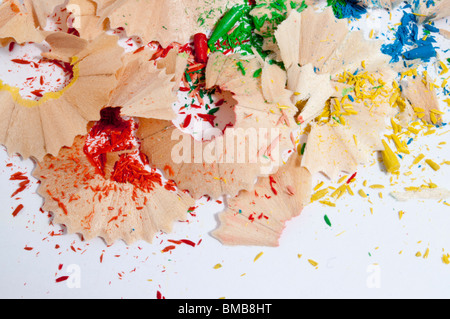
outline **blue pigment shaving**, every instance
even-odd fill
[[[363,15],[367,13],[366,9],[358,3],[358,0],[327,0],[328,6],[332,6],[334,14],[338,19],[342,19],[346,18],[353,19],[360,19]]]
[[[414,7],[415,10],[418,10],[423,2],[423,0],[413,0],[412,3]],[[425,3],[427,8],[430,8],[431,6],[435,6],[435,4],[434,0],[426,0]]]
[[[403,16],[401,20],[401,24],[398,28],[395,34],[396,38],[394,42],[395,43],[383,45],[381,49],[383,53],[391,56],[392,58],[390,62],[393,63],[398,62],[401,58],[408,60],[420,59],[426,62],[428,62],[431,57],[436,57],[437,53],[433,45],[437,41],[429,34],[432,32],[438,32],[439,30],[433,26],[428,24],[424,24],[424,34],[428,35],[424,40],[421,36],[419,39],[419,30],[417,20],[415,14],[404,12]]]

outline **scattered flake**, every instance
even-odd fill
[[[385,141],[383,140],[382,142],[384,146],[384,151],[382,151],[383,161],[384,164],[386,169],[388,173],[394,174],[398,173],[398,172],[400,168],[400,163],[397,156],[396,155]]]
[[[323,200],[318,202],[322,203],[321,204],[332,207],[336,207],[336,204],[326,200]]]
[[[409,189],[405,192],[391,192],[391,196],[400,201],[405,201],[413,199],[433,199],[440,200],[445,199],[450,197],[450,191],[446,189],[440,188],[412,188],[414,189]]]
[[[430,249],[428,248],[427,248],[423,256],[424,259],[427,259],[429,254]]]
[[[14,217],[16,217],[19,213],[24,207],[24,205],[23,204],[19,204],[13,212],[12,215]]]
[[[328,216],[326,215],[325,214],[324,219],[327,225],[331,227],[331,225],[332,227],[331,222]]]
[[[327,189],[323,189],[319,191],[318,191],[311,196],[311,202],[313,202],[318,200],[324,197],[328,194],[329,190]]]
[[[318,267],[318,263],[315,261],[311,259],[308,259],[308,261],[312,266],[317,268]]]
[[[265,253],[261,252],[257,255],[256,256],[254,259],[254,263],[255,262]]]
[[[450,263],[450,254],[446,254],[444,253],[442,257],[442,261],[444,264],[449,265]]]
[[[431,159],[427,159],[425,162],[435,171],[438,171],[440,168],[440,166],[432,160]]]
[[[358,193],[361,197],[366,198],[367,196],[367,195],[361,188],[359,191],[358,189]]]

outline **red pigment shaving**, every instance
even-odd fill
[[[22,172],[17,172],[13,174],[12,174],[10,178],[10,180],[28,180],[28,177],[24,175],[26,174]]]
[[[159,299],[167,299],[160,293],[162,292],[158,291],[157,292],[156,298]]]
[[[176,191],[176,185],[174,181],[172,180],[168,180],[164,186],[165,189],[169,191]]]
[[[162,250],[163,253],[168,252],[176,248],[175,246],[171,245],[166,247]]]
[[[202,33],[198,33],[194,35],[195,56],[195,58],[196,62],[201,63],[206,63],[208,59],[208,51],[207,36]]]
[[[13,217],[16,217],[18,214],[24,207],[21,203],[14,211],[12,214]]]
[[[23,182],[19,183],[19,187],[11,196],[11,198],[15,196],[19,193],[26,189],[27,185],[29,184],[29,180],[25,181],[21,181]]]
[[[30,65],[35,68],[39,68],[40,65],[45,64],[50,64],[56,66],[60,68],[64,71],[65,75],[65,76],[70,78],[70,81],[73,77],[73,68],[71,64],[66,62],[63,62],[58,60],[54,60],[40,59],[36,64],[36,62],[23,59],[11,59],[11,61],[17,64],[28,65],[26,64]],[[11,50],[12,52],[13,48],[13,46]]]
[[[269,177],[270,181],[270,185],[272,192],[276,195],[278,194],[277,190],[274,188],[273,184],[276,184],[276,182],[272,176]]]
[[[64,282],[62,281],[67,281],[69,278],[69,276],[63,276],[58,278],[54,281],[57,283]]]
[[[208,54],[205,50],[207,46],[205,48],[204,34],[196,34],[193,44],[194,45],[185,50],[188,55],[188,65],[182,77],[182,84],[178,91],[184,92],[188,92],[188,98],[196,99],[199,102],[195,104],[190,104],[189,109],[194,110],[192,109],[200,110],[198,113],[192,114],[186,114],[184,111],[186,107],[180,108],[178,114],[182,115],[186,115],[179,125],[180,129],[185,129],[189,127],[195,119],[197,121],[207,122],[211,127],[218,128],[219,124],[223,134],[228,127],[233,127],[236,115],[233,110],[232,116],[235,118],[228,124],[227,124],[222,128],[222,123],[216,123],[217,117],[215,113],[220,110],[218,109],[227,102],[225,98],[221,98],[216,102],[214,103],[216,107],[209,109],[210,105],[206,105],[205,97],[209,97],[212,102],[213,98],[219,96],[215,94],[223,94],[222,90],[216,86],[210,89],[205,89],[205,82],[206,62],[208,58]],[[204,114],[201,110],[205,108],[208,113]],[[182,48],[188,48],[186,46]]]
[[[146,192],[149,192],[154,189],[155,184],[162,185],[162,180],[160,174],[153,171],[148,171],[145,167],[146,163],[148,165],[146,157],[141,154],[140,157],[141,161],[135,155],[131,154],[124,154],[120,156],[120,159],[116,163],[113,172],[111,176],[111,180],[121,183],[129,183],[142,190]]]
[[[137,128],[137,124],[132,120],[125,120],[120,115],[120,108],[105,108],[101,113],[101,120],[94,125],[86,139],[84,148],[84,152],[96,169],[97,173],[104,175],[107,153],[130,150],[137,145],[136,139],[133,133]],[[113,181],[120,183],[129,183],[145,192],[151,192],[157,184],[162,185],[161,175],[153,171],[148,171],[145,166],[149,163],[146,156],[138,151],[126,154],[122,154],[116,163],[110,178]]]
[[[86,155],[99,174],[104,175],[104,169],[106,162],[106,154],[110,152],[114,152],[133,149],[134,143],[134,138],[133,133],[137,125],[133,120],[124,120],[120,115],[120,108],[106,108],[101,111],[101,120],[96,123],[90,131],[86,139],[85,145],[83,150]]]
[[[212,114],[204,114],[198,113],[197,116],[207,122],[213,127],[215,127],[214,122],[216,118],[216,116]]]
[[[346,183],[348,184],[352,182],[355,178],[357,174],[357,172],[355,172],[347,181]]]
[[[42,89],[38,89],[31,92],[31,93],[36,96],[39,97],[43,97],[43,91]]]
[[[31,99],[36,101],[43,97],[48,92],[54,92],[59,91],[73,80],[74,75],[73,66],[69,63],[56,60],[44,59],[40,59],[36,62],[23,57],[24,58],[17,58],[11,59],[11,62],[18,64],[26,68],[29,67],[36,70],[32,72],[44,72],[46,67],[54,68],[59,68],[63,70],[63,76],[55,81],[59,84],[55,87],[48,87],[49,83],[45,83],[44,79],[42,75],[32,76],[28,77],[25,82],[21,85],[20,91],[23,97],[27,99]],[[10,52],[14,50],[14,46],[9,47]],[[26,94],[22,94],[26,91]]]
[[[190,115],[189,113],[185,118],[185,119],[182,125],[181,126],[182,128],[186,128],[190,125],[192,117],[191,113]]]
[[[39,63],[45,62],[53,64],[58,67],[62,69],[64,72],[66,77],[69,78],[69,82],[70,81],[72,80],[74,75],[73,66],[69,63],[56,60],[40,60]]]
[[[174,48],[178,48],[178,53],[187,53],[192,54],[192,49],[189,44],[186,44],[182,46],[181,45],[177,43],[173,43],[168,46],[169,47],[164,48],[158,43],[153,42],[150,44],[157,44],[158,48],[150,60],[157,60],[157,59],[166,57],[169,52]]]
[[[197,246],[196,245],[195,243],[191,241],[186,239],[178,240],[171,240],[169,239],[168,241],[174,244],[178,244],[177,245],[183,244],[183,243],[193,247]]]
[[[12,175],[11,174],[10,180],[13,181],[20,180],[19,187],[11,196],[11,198],[12,198],[21,192],[25,190],[28,185],[29,185],[30,181],[26,175],[25,177],[25,173],[21,172],[17,172]]]
[[[12,59],[11,61],[15,63],[25,65],[25,64],[29,64],[32,62],[22,59]]]
[[[20,13],[20,9],[16,4],[12,3],[10,3],[10,7],[12,11],[16,13]]]

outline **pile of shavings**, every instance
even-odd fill
[[[208,129],[213,128],[217,128],[223,131],[228,127],[233,127],[235,121],[235,117],[232,110],[232,106],[227,106],[227,95],[221,92],[220,88],[205,89],[205,79],[206,63],[197,62],[194,54],[196,45],[192,42],[189,46],[185,47],[184,51],[188,56],[188,63],[185,72],[183,73],[181,86],[177,94],[178,100],[173,105],[174,110],[178,116],[173,122],[180,129],[185,132],[189,132],[195,138],[199,140],[208,140],[211,138],[207,133]]]
[[[367,188],[374,190],[382,200],[383,190],[392,188],[403,177],[414,175],[409,169],[416,165],[426,165],[427,170],[440,171],[449,161],[439,161],[431,156],[432,152],[414,153],[414,141],[435,134],[445,134],[448,113],[442,102],[448,103],[449,64],[448,49],[436,47],[439,30],[432,21],[422,22],[407,3],[396,9],[402,14],[401,21],[384,36],[393,42],[385,44],[365,39],[346,27],[370,12],[357,1],[329,0],[318,8],[313,0],[292,1],[286,0],[231,1],[226,3],[194,0],[183,2],[193,7],[175,12],[197,34],[186,35],[177,21],[168,20],[143,30],[139,20],[146,11],[122,3],[130,16],[110,11],[110,2],[96,0],[97,11],[90,0],[78,0],[84,11],[82,16],[98,22],[89,27],[61,27],[44,32],[38,24],[30,42],[41,37],[51,46],[43,56],[70,65],[75,75],[60,96],[41,102],[59,106],[62,101],[69,103],[71,113],[44,109],[24,109],[15,94],[13,107],[1,119],[14,119],[13,111],[35,112],[33,119],[55,124],[63,116],[77,118],[76,125],[69,121],[58,130],[71,133],[61,138],[47,127],[43,131],[44,145],[38,150],[30,143],[23,145],[28,152],[18,152],[37,161],[33,175],[40,181],[39,193],[45,200],[44,209],[53,213],[56,222],[66,225],[71,233],[80,233],[87,239],[102,237],[109,244],[121,239],[130,244],[140,240],[152,242],[155,232],[171,232],[174,223],[186,219],[199,195],[216,199],[217,195],[226,195],[226,210],[219,215],[220,225],[212,234],[225,245],[277,246],[286,222],[299,215],[305,206],[315,202],[334,208],[340,198],[357,195],[371,203]],[[223,139],[204,136],[203,131],[218,127],[225,138],[235,126],[248,129],[277,129],[282,131],[259,150],[257,155],[270,161],[288,154],[279,169],[253,175],[256,169],[248,163],[226,163],[222,166],[209,163],[185,163],[177,167],[170,160],[170,133],[181,131],[184,138],[200,136],[191,147],[219,144]],[[429,179],[390,193],[396,199],[430,198],[444,201],[449,192]],[[380,164],[387,184],[371,184],[357,173],[360,166]],[[142,37],[148,44],[124,42],[134,49],[123,50],[118,35],[126,30],[128,37]],[[11,0],[1,7],[6,11],[35,13],[36,6],[20,6]],[[282,46],[280,42],[284,31],[311,43],[300,43],[300,39],[292,39],[299,47]],[[1,143],[10,145],[21,140],[1,133]],[[329,179],[313,185],[315,174],[325,174]],[[330,52],[321,57],[311,42]],[[305,27],[312,20],[317,28],[308,35]],[[2,34],[3,43],[15,43],[16,35],[7,37]],[[198,41],[178,42],[195,36],[207,41],[207,45]],[[158,2],[136,2],[136,6],[147,8]],[[202,32],[208,24],[214,25],[209,36]],[[168,8],[176,8],[176,0],[161,5]],[[307,48],[312,57],[298,56]],[[240,142],[246,145],[253,142],[246,137]],[[10,90],[3,90],[1,95],[9,98]],[[349,54],[362,63],[347,60]],[[29,118],[24,115],[17,119],[25,122]],[[298,80],[294,91],[288,87]],[[89,109],[84,109],[86,100],[90,101]],[[69,90],[75,87],[78,98]],[[81,89],[74,84],[84,81]],[[305,110],[312,113],[303,119]],[[199,58],[201,50],[207,59]],[[332,225],[327,215],[324,222]],[[196,194],[206,188],[208,193]],[[368,52],[372,46],[378,52]],[[155,89],[148,93],[147,85]]]
[[[258,52],[263,59],[269,56],[269,63],[275,63],[279,61],[275,58],[269,53],[273,50],[273,45],[276,41],[275,36],[275,32],[278,25],[285,21],[288,15],[288,10],[294,10],[301,12],[308,7],[308,5],[305,0],[293,0],[295,1],[281,0],[274,1],[266,0],[260,0],[256,4],[249,13],[252,23],[253,28],[252,33],[255,34],[251,36],[257,39],[257,46],[254,47],[253,52]]]
[[[283,22],[287,17],[287,9],[302,11],[307,7],[305,0],[298,0],[294,1],[288,0],[276,0],[274,1],[260,1],[255,5],[246,3],[242,5],[233,7],[233,11],[229,11],[221,20],[221,25],[217,25],[211,36],[209,47],[212,52],[219,51],[225,54],[234,53],[238,52],[244,55],[252,55],[256,52],[263,58],[267,57],[269,53],[264,44],[265,39],[273,39],[276,26]],[[256,10],[259,14],[254,14]],[[272,64],[275,61],[270,60]]]
[[[278,25],[282,23],[287,18],[287,14],[288,8],[291,10],[295,10],[301,12],[308,7],[305,1],[294,1],[279,0],[275,1],[261,1],[254,9],[261,12],[260,14],[254,14],[252,15],[255,26],[256,31],[264,38],[274,38],[274,33]]]
[[[437,41],[433,38],[433,33],[437,33],[440,31],[430,23],[422,24],[421,33],[417,22],[417,18],[415,14],[405,11],[399,25],[395,33],[395,41],[391,44],[387,44],[382,47],[382,52],[391,56],[392,56],[392,62],[398,62],[401,58],[407,60],[421,59],[425,61],[429,61],[429,59],[436,56],[436,51],[433,44]],[[409,7],[406,4],[405,8]]]
[[[344,125],[346,125],[345,116],[358,114],[351,103],[358,101],[370,100],[370,105],[365,102],[365,105],[368,106],[370,111],[372,111],[378,107],[379,98],[388,99],[392,106],[396,105],[398,95],[392,94],[393,88],[379,76],[371,74],[367,71],[353,74],[347,72],[339,75],[338,76],[337,82],[350,86],[342,89],[341,96],[337,97],[331,99],[329,104],[324,108],[322,113],[318,119],[318,123],[327,123],[331,121]],[[331,106],[333,103],[333,109]]]
[[[234,8],[235,12],[228,12],[226,16],[224,16],[222,21],[227,22],[231,25],[234,22],[231,29],[227,30],[216,28],[214,32],[211,36],[214,40],[216,38],[218,39],[214,42],[210,40],[209,47],[212,52],[219,51],[225,54],[239,52],[245,55],[253,54],[252,48],[256,48],[261,53],[263,52],[262,47],[262,41],[261,37],[254,33],[254,22],[250,16],[251,6],[247,4],[244,4]]]
[[[422,94],[427,96],[428,105],[418,103],[408,106],[411,119],[405,122],[405,117],[399,114],[390,118],[390,124],[387,128],[393,131],[384,135],[382,155],[381,159],[387,172],[392,174],[389,182],[391,187],[399,182],[400,174],[404,183],[410,178],[416,179],[410,168],[419,166],[425,171],[439,172],[449,161],[439,161],[434,158],[419,152],[411,150],[415,143],[431,135],[445,136],[448,119],[447,105],[448,101],[448,70],[449,60],[445,57],[449,52],[443,47],[441,51],[433,47],[430,43],[436,43],[433,35],[439,32],[432,20],[421,25],[417,21],[418,14],[410,13],[410,6],[406,4],[397,9],[401,17],[401,21],[396,25],[399,29],[392,28],[397,38],[393,44],[387,44],[382,47],[383,52],[388,48],[395,48],[399,50],[398,55],[393,54],[392,62],[397,59],[413,60],[412,55],[417,61],[402,65],[409,66],[399,73],[393,89],[396,94],[391,95],[390,101],[392,105],[397,104],[400,110],[404,111],[411,100],[406,96],[408,92],[404,86],[407,81],[414,81],[421,89]],[[351,189],[350,185],[355,182],[356,172],[350,180],[344,181],[350,176],[344,175],[339,181],[339,186],[322,189],[323,181],[315,187],[314,200],[333,207],[336,205],[336,199],[346,194],[351,195],[358,194],[365,199],[369,195],[361,188]],[[388,193],[398,200],[405,200],[415,198],[435,198],[445,205],[449,204],[444,200],[448,195],[448,191],[429,180],[424,180],[419,186],[409,186]],[[362,186],[381,190],[390,187],[380,184],[368,185],[367,179]],[[321,121],[328,121],[330,114],[329,105],[321,115]],[[448,144],[444,141],[439,143],[435,152]],[[339,113],[335,110],[333,121],[339,121]],[[429,71],[433,71],[434,80],[430,80]],[[374,86],[371,89],[381,89],[383,85]],[[383,194],[380,190],[378,196],[383,199]],[[432,53],[420,54],[427,50]],[[427,146],[426,154],[430,152]],[[420,37],[419,30],[423,33]],[[343,96],[348,92],[344,91]],[[408,42],[410,46],[404,44]]]

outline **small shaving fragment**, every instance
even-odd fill
[[[419,188],[419,189],[403,192],[391,192],[390,195],[399,201],[407,201],[413,199],[431,199],[440,200],[445,199],[450,197],[450,191],[446,189],[440,188]]]

